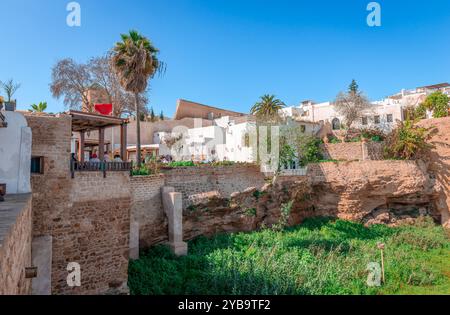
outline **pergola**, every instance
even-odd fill
[[[98,157],[102,162],[104,157],[105,135],[105,129],[111,127],[120,126],[120,142],[121,146],[120,151],[121,159],[126,162],[127,158],[127,124],[129,123],[128,119],[118,118],[120,117],[106,116],[92,113],[77,111],[70,111],[66,113],[72,117],[72,131],[80,134],[79,142],[78,157],[80,162],[84,162],[84,152],[87,144],[85,138],[85,133],[92,131],[97,130],[99,137],[98,142],[99,152]]]

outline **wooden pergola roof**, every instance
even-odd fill
[[[77,132],[86,132],[88,131],[117,126],[119,126],[129,123],[128,119],[126,119],[110,116],[106,116],[97,114],[78,111],[70,111],[66,113],[72,117],[72,131]]]

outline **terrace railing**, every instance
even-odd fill
[[[75,176],[75,172],[102,172],[105,178],[107,172],[125,172],[123,171],[131,172],[132,168],[132,162],[87,162],[71,161],[70,167],[72,178],[76,177]]]
[[[306,176],[307,172],[307,167],[302,167],[299,162],[298,160],[295,160],[290,163],[287,163],[281,167],[280,173],[281,175],[290,176]]]

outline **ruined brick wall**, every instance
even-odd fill
[[[86,173],[76,172],[74,180],[70,176],[70,157],[71,117],[66,115],[54,117],[28,115],[27,119],[33,134],[32,156],[44,156],[44,174],[33,174],[31,179],[33,196],[33,236],[51,235],[53,239],[52,250],[52,294],[99,294],[126,290],[129,244],[131,197],[128,172],[108,172],[106,179],[101,172]],[[78,262],[81,267],[81,287],[69,288],[66,281],[68,275],[67,266],[71,262]]]
[[[370,141],[366,142],[352,142],[334,143],[336,144],[329,143],[321,145],[321,150],[325,159],[329,159],[343,161],[350,161],[373,160],[382,160],[383,156],[384,142],[377,142]]]
[[[161,189],[165,184],[165,177],[162,175],[150,176],[136,176],[131,178],[131,188],[133,201],[132,203],[131,218],[132,222],[138,221],[139,227],[139,243],[140,247],[144,248],[156,243],[160,243],[168,239],[168,227],[167,218],[163,211],[161,195]]]
[[[16,195],[8,198],[21,198],[19,205],[20,209],[15,209],[12,211],[1,211],[0,216],[0,229],[7,229],[6,235],[0,235],[0,295],[19,295],[31,293],[31,279],[25,279],[25,268],[31,266],[31,236],[32,222],[31,199],[31,195]],[[8,218],[4,217],[8,214]],[[11,220],[11,222],[6,221]]]
[[[264,174],[260,172],[260,167],[256,165],[234,165],[230,166],[206,166],[178,168],[165,172],[166,181],[166,185],[174,187],[176,192],[181,192],[183,196],[183,207],[185,208],[194,203],[202,194],[207,193],[214,192],[223,197],[228,197],[234,192],[240,192],[250,187],[261,188],[265,183],[264,178]]]
[[[362,160],[363,158],[362,147],[361,142],[344,142],[342,143],[333,143],[335,144],[330,143],[321,145],[321,149],[324,157],[324,159],[343,160],[351,161],[356,160]]]

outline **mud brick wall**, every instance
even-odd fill
[[[32,225],[31,194],[24,194],[22,195],[15,195],[7,196],[5,202],[0,205],[0,295],[22,295],[31,293],[31,279],[25,279],[25,267],[31,267],[31,233]]]

